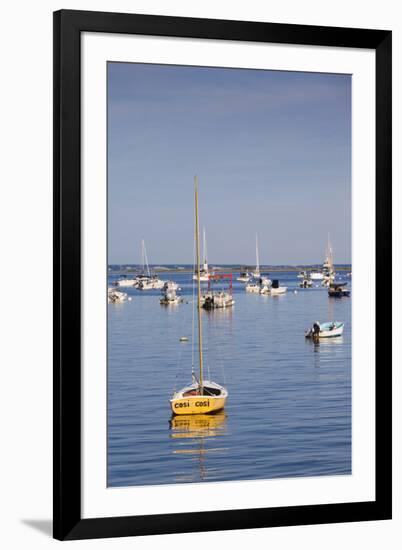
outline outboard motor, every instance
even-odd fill
[[[275,279],[272,282],[272,288],[276,289],[279,288],[279,281]]]

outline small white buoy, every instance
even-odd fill
[[[294,294],[297,294],[299,292],[296,290],[294,290]]]
[[[180,342],[186,342],[188,341],[188,337],[184,336],[183,336],[181,337],[180,338]]]
[[[131,301],[132,299],[132,297],[128,297],[128,301]]]

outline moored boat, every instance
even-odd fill
[[[262,286],[260,292],[260,294],[264,294],[274,296],[285,294],[287,291],[287,287],[281,286],[279,285],[279,281],[276,279],[274,279],[271,285],[267,286]]]
[[[182,298],[178,295],[177,295],[175,290],[167,290],[161,298],[160,300],[160,304],[163,305],[176,305],[182,302]]]
[[[236,280],[240,282],[248,283],[252,277],[252,275],[248,268],[246,267],[242,267],[239,276]]]
[[[259,283],[253,280],[246,284],[245,288],[246,292],[253,293],[260,293],[261,288]]]
[[[228,292],[216,292],[210,294],[212,295],[207,295],[204,299],[202,307],[206,309],[213,309],[230,307],[234,305],[235,301],[232,295]]]
[[[139,282],[137,286],[138,290],[145,290],[162,289],[165,283],[163,280],[159,279],[157,275],[153,275],[151,276],[142,278]]]
[[[310,338],[314,340],[317,340],[321,338],[330,338],[335,337],[342,336],[344,327],[344,323],[332,321],[323,323],[315,322],[312,327],[312,328],[305,332],[305,338]]]
[[[118,303],[122,303],[128,299],[128,294],[124,292],[119,291],[114,288],[109,288],[108,291],[108,303],[114,304]]]
[[[232,291],[232,273],[228,274],[217,274],[209,276],[208,291],[202,296],[202,307],[206,309],[211,309],[224,308],[233,306],[235,302],[233,298]],[[212,285],[213,283],[225,279],[229,279],[229,288],[226,290],[214,291]]]
[[[179,390],[174,392],[170,402],[171,410],[174,415],[179,415],[207,414],[216,412],[224,408],[228,394],[226,388],[211,380],[204,380],[203,375],[203,350],[202,311],[200,305],[201,294],[200,265],[199,229],[198,210],[198,181],[195,177],[195,230],[196,250],[197,272],[197,293],[198,313],[197,317],[198,323],[198,346],[199,366],[198,379],[192,368],[192,383]]]
[[[346,288],[347,282],[333,282],[329,285],[328,289],[328,293],[329,297],[337,297],[335,298],[349,297],[350,295],[350,290]]]
[[[135,285],[138,290],[143,290],[162,289],[166,281],[160,280],[156,273],[151,273],[149,266],[147,253],[144,238],[141,242],[142,265],[143,267],[142,274],[138,276]]]
[[[313,284],[312,280],[307,276],[297,285],[301,288],[311,288]]]
[[[125,276],[124,276],[119,279],[115,281],[114,281],[113,285],[119,287],[135,287],[137,279],[135,278],[129,278]]]
[[[175,291],[180,290],[178,283],[170,280],[165,282],[162,288],[162,291],[166,292],[167,291]]]

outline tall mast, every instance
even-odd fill
[[[203,251],[204,263],[204,267],[206,266],[207,262],[207,253],[206,236],[206,232],[204,227],[203,229]]]
[[[198,178],[196,175],[194,178],[195,196],[195,223],[196,245],[196,254],[197,276],[197,288],[198,322],[198,331],[199,353],[199,382],[201,396],[203,393],[203,363],[202,340],[202,326],[201,309],[200,300],[201,294],[200,271],[200,254],[199,231],[198,202]]]
[[[333,267],[333,262],[332,247],[330,241],[330,236],[328,232],[327,253],[329,266],[330,276],[332,276],[334,270]]]
[[[259,267],[259,259],[258,242],[258,235],[256,232],[256,272],[258,273],[260,272]]]

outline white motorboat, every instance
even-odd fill
[[[279,286],[277,288],[271,287],[270,290],[270,295],[273,296],[281,295],[286,293],[287,291],[287,287]]]
[[[253,278],[245,287],[246,292],[255,293],[266,293],[272,284],[272,282],[268,277],[259,275],[261,276],[257,278]],[[260,291],[263,289],[265,290],[262,292]]]
[[[182,302],[182,298],[181,297],[177,295],[175,290],[167,290],[164,294],[160,300],[161,305],[176,305]]]
[[[240,282],[248,283],[252,277],[252,275],[250,271],[249,271],[247,267],[245,267],[241,269],[239,276],[236,280]]]
[[[127,293],[119,291],[114,288],[108,288],[108,303],[116,304],[117,303],[121,303],[125,301],[128,297]]]
[[[170,280],[165,282],[162,288],[162,291],[175,291],[180,290],[178,283],[177,283],[174,281]]]
[[[305,338],[310,338],[314,340],[317,340],[321,338],[330,338],[335,337],[342,336],[344,327],[344,323],[340,322],[336,322],[332,321],[323,323],[315,322],[312,327],[312,328],[305,332]]]
[[[222,291],[220,292],[214,292],[204,298],[202,305],[203,308],[207,309],[211,309],[224,308],[234,306],[235,302],[231,293]]]
[[[216,274],[209,277],[208,291],[202,296],[202,308],[209,309],[224,308],[233,306],[235,302],[233,298],[232,292],[233,286],[232,282],[233,278],[232,273],[228,274]],[[213,283],[224,280],[229,279],[229,288],[226,290],[215,291],[213,288]]]
[[[284,294],[287,292],[287,287],[281,286],[279,285],[279,281],[275,279],[276,280],[273,280],[269,286],[265,285],[261,287],[260,294],[263,294],[273,296]]]
[[[260,284],[256,282],[249,282],[245,287],[246,292],[253,293],[260,293],[260,288],[261,290]]]

